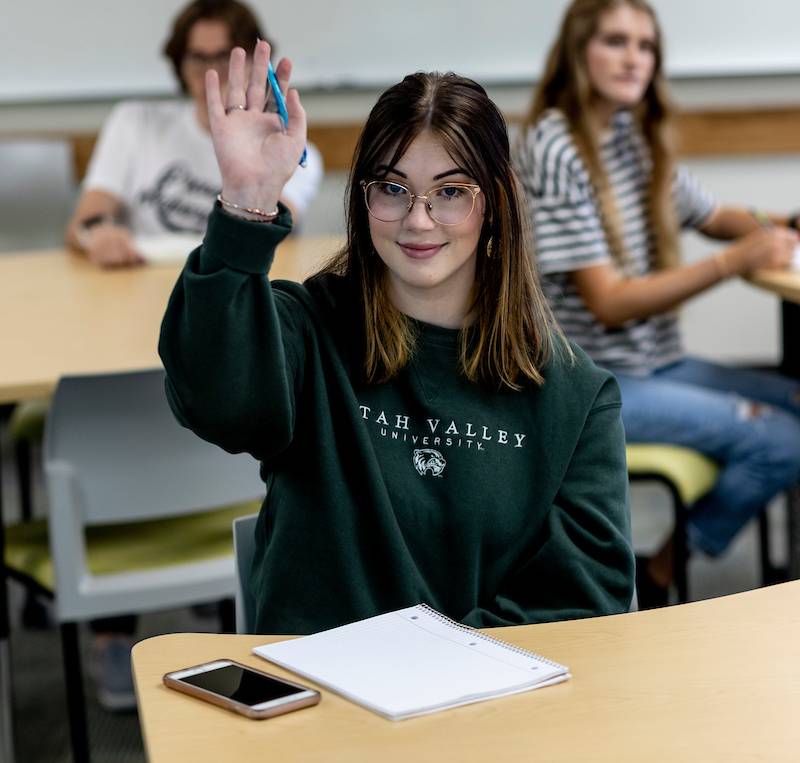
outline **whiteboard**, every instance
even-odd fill
[[[266,30],[279,46],[279,54],[291,57],[295,64],[295,84],[302,88],[381,87],[397,81],[406,73],[418,70],[454,70],[490,85],[531,82],[538,76],[568,0],[293,0],[252,0]],[[160,52],[172,19],[184,0],[74,0],[0,0],[4,11],[0,34],[0,102],[27,102],[153,96],[176,92],[170,69]],[[800,72],[800,0],[761,0],[756,7],[744,0],[655,0],[655,4],[667,37],[667,72],[673,76],[717,76]]]

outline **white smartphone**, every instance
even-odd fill
[[[268,718],[317,704],[320,700],[319,692],[299,684],[269,674],[228,659],[222,659],[168,673],[163,676],[163,682],[169,687],[254,719]]]

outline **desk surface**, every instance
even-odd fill
[[[159,365],[156,349],[159,327],[167,299],[179,272],[179,265],[158,265],[111,271],[98,269],[79,256],[61,250],[0,255],[0,403],[13,402],[49,395],[62,375],[133,370]],[[284,241],[278,250],[270,277],[300,280],[312,272],[340,243],[336,237],[301,237]],[[776,293],[784,299],[800,303],[800,272],[758,271],[751,279],[753,284]]]
[[[158,332],[167,301],[180,269],[180,265],[154,265],[131,269],[101,270],[74,253],[58,250],[0,255],[0,403],[21,401],[50,394],[62,375],[132,370],[158,366],[157,347]],[[278,249],[270,277],[300,280],[312,272],[340,243],[335,237],[301,237],[287,239]]]
[[[747,279],[755,286],[774,292],[784,300],[800,304],[800,270],[758,270]]]
[[[227,656],[285,676],[290,674],[250,654],[250,647],[277,639],[250,635],[170,634],[141,641],[132,652],[141,723],[150,763],[181,760],[202,761],[382,761],[570,761],[797,761],[800,755],[800,581],[713,600],[615,617],[498,629],[493,634],[570,666],[574,678],[564,684],[401,722],[389,722],[325,690],[319,706],[265,721],[253,721],[163,687],[164,672]]]

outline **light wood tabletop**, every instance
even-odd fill
[[[787,302],[800,303],[800,270],[760,270],[753,273],[748,279],[752,284],[772,292]]]
[[[158,366],[157,345],[159,329],[169,295],[180,271],[179,264],[156,265],[105,271],[92,265],[81,256],[62,250],[1,255],[0,263],[0,403],[16,402],[49,395],[62,375],[134,370]],[[279,246],[270,277],[302,281],[339,246],[340,240],[334,237],[299,237],[287,239]]]
[[[570,761],[704,761],[797,761],[800,755],[800,581],[712,600],[620,616],[491,630],[492,634],[569,666],[574,678],[563,684],[400,722],[390,722],[325,690],[320,705],[264,721],[254,721],[166,688],[160,680],[165,672],[220,658],[232,658],[286,677],[291,674],[250,654],[250,648],[277,638],[248,635],[174,634],[143,640],[132,651],[141,726],[150,763],[220,761],[377,761]]]

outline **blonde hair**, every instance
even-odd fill
[[[565,116],[575,144],[584,162],[592,184],[609,249],[616,262],[624,271],[627,260],[620,215],[608,177],[600,156],[597,125],[593,124],[591,102],[593,93],[587,69],[586,50],[598,27],[600,16],[618,7],[626,5],[650,15],[656,32],[655,64],[651,81],[640,104],[632,112],[648,149],[652,163],[648,199],[650,223],[655,237],[657,267],[665,268],[676,264],[679,252],[678,233],[672,190],[674,167],[674,153],[671,136],[671,123],[673,112],[662,67],[663,51],[662,33],[653,8],[644,0],[573,0],[566,12],[557,38],[548,55],[544,73],[538,86],[523,128],[533,126],[547,109],[556,108]]]
[[[521,187],[512,169],[506,123],[480,84],[454,74],[418,73],[410,75],[383,93],[369,115],[357,145],[350,174],[346,201],[347,243],[322,271],[349,276],[358,285],[363,301],[363,316],[366,341],[364,367],[367,382],[384,382],[400,371],[412,358],[416,337],[413,323],[394,306],[388,296],[386,267],[375,253],[370,235],[368,213],[359,182],[381,176],[380,166],[394,166],[417,135],[429,130],[450,154],[479,184],[487,206],[480,235],[469,330],[461,330],[460,355],[462,372],[469,380],[500,388],[520,389],[524,381],[543,383],[542,368],[551,357],[554,322],[540,286],[532,261],[532,241]]]

